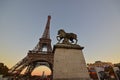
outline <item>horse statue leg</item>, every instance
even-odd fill
[[[77,44],[78,40],[76,39],[74,40],[76,40],[75,44]]]
[[[61,41],[60,36],[55,37],[57,38],[58,42],[59,43],[60,43],[60,39]]]

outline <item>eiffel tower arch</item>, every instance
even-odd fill
[[[30,80],[36,80],[37,78],[37,77],[33,79],[31,74],[35,68],[37,68],[39,66],[44,65],[48,67],[51,71],[51,74],[50,79],[52,80],[53,76],[53,68],[54,54],[52,52],[51,42],[50,35],[50,22],[51,16],[48,16],[48,17],[45,29],[41,38],[40,38],[38,43],[33,50],[29,50],[26,57],[24,58],[20,61],[8,71],[11,76],[13,77],[10,77],[15,79],[13,80],[21,80],[21,79],[25,80],[29,79]],[[25,70],[24,75],[21,75],[21,73],[24,69]]]

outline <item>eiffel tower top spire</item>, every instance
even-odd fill
[[[50,39],[50,22],[51,16],[49,14],[48,18],[45,29],[43,33],[42,38]]]
[[[50,22],[51,16],[49,14],[47,21],[45,29],[42,36],[39,40],[41,40],[39,42],[33,50],[43,52],[48,52],[49,53],[50,52],[51,54],[52,50],[51,44],[50,33]]]

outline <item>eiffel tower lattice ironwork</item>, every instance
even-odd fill
[[[52,80],[53,72],[53,60],[54,54],[52,52],[51,42],[50,35],[50,22],[51,16],[48,16],[48,18],[45,29],[42,36],[39,40],[38,44],[36,46],[33,50],[29,50],[27,56],[20,61],[14,66],[9,70],[9,73],[13,75],[14,76],[19,76],[24,69],[25,69],[25,71],[24,75],[31,76],[32,71],[37,67],[41,65],[44,65],[50,68],[51,70],[51,78]]]

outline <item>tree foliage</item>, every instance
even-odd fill
[[[9,70],[7,66],[2,63],[0,63],[0,75],[4,75],[3,76],[8,74],[8,70]]]
[[[118,64],[114,64],[114,66],[119,68],[120,70],[120,63],[116,63]]]

